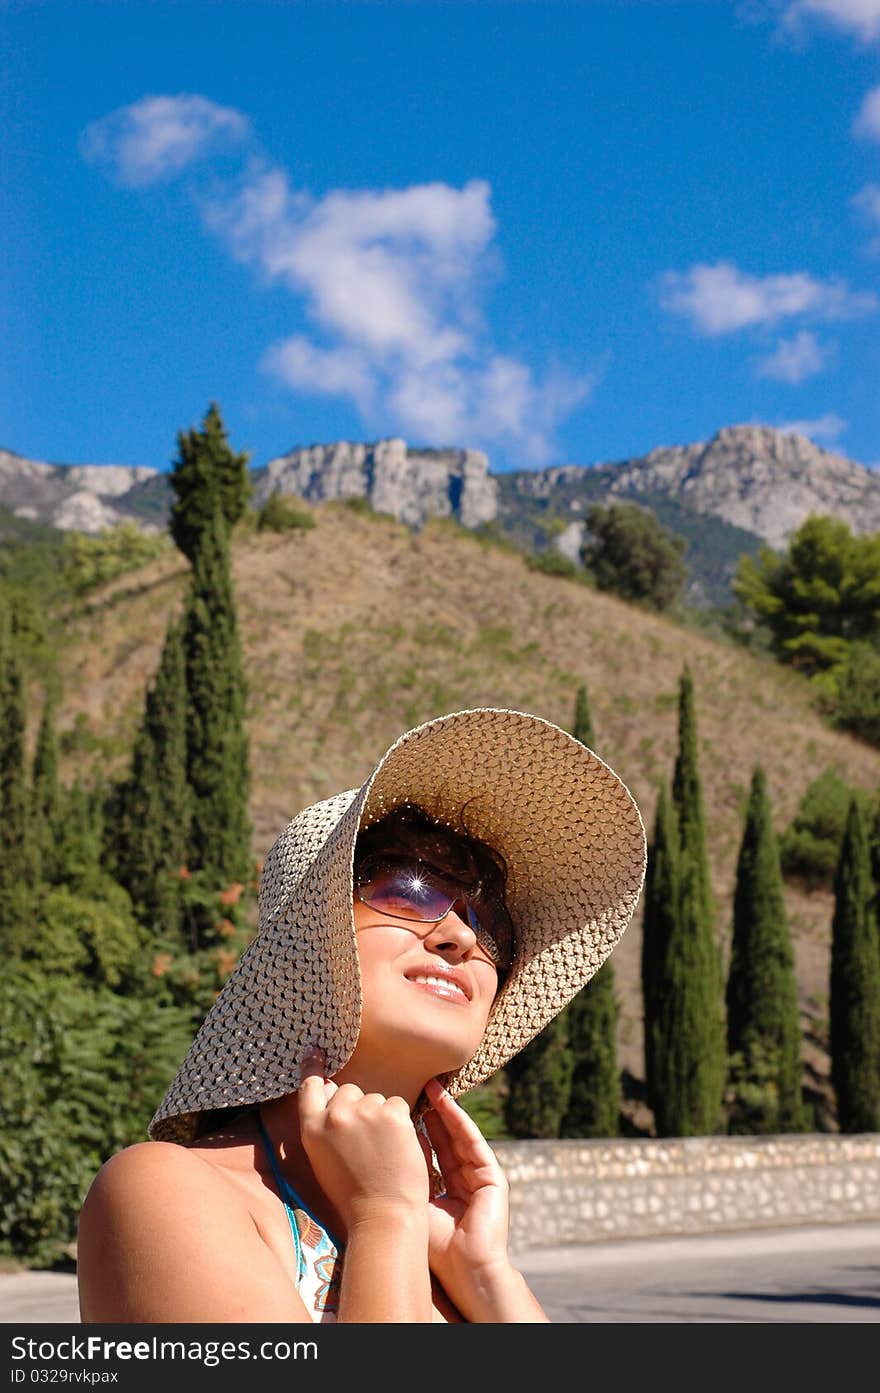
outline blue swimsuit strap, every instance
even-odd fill
[[[264,1147],[271,1165],[274,1177],[287,1211],[297,1253],[301,1258],[300,1240],[292,1212],[292,1207],[298,1208],[305,1212],[312,1221],[325,1232],[339,1254],[343,1252],[343,1245],[317,1217],[297,1194],[289,1182],[282,1174],[275,1155],[275,1150],[264,1124],[261,1114],[258,1109],[257,1118],[260,1132]]]

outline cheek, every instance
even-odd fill
[[[487,1023],[500,988],[497,983],[497,976],[494,970],[487,967],[486,971],[480,973],[480,1000],[484,1030]]]

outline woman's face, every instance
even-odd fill
[[[362,982],[363,1004],[358,1050],[398,1055],[426,1077],[459,1068],[471,1058],[480,1045],[498,985],[497,969],[469,926],[452,908],[437,924],[393,917],[356,899],[353,906]]]

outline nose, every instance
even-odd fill
[[[457,904],[452,906],[443,919],[434,924],[424,940],[426,946],[445,955],[460,958],[473,951],[477,943],[476,935],[465,917],[466,912],[463,906]]]

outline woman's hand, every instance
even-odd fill
[[[349,1231],[360,1222],[383,1218],[390,1212],[423,1214],[431,1191],[425,1161],[405,1098],[364,1093],[357,1085],[346,1083],[338,1086],[324,1075],[324,1054],[316,1049],[305,1053],[298,1099],[301,1140],[319,1184]]]
[[[432,1271],[466,1319],[473,1322],[547,1322],[547,1317],[520,1274],[511,1264],[508,1252],[509,1184],[495,1155],[475,1123],[435,1078],[426,1085],[425,1091],[432,1107],[423,1117],[447,1187],[445,1193],[429,1201],[429,1262]]]
[[[475,1123],[434,1078],[427,1083],[425,1092],[432,1106],[423,1119],[445,1181],[446,1192],[430,1201],[429,1259],[432,1270],[464,1313],[462,1292],[483,1281],[489,1274],[510,1267],[507,1246],[509,1219],[509,1186],[498,1160]]]
[[[301,1142],[319,1185],[344,1226],[345,1251],[338,1310],[339,1322],[430,1322],[433,1314],[428,1256],[428,1203],[430,1184],[424,1157],[405,1098],[365,1093],[351,1082],[338,1085],[324,1076],[324,1053],[316,1049],[304,1057],[298,1099]]]

